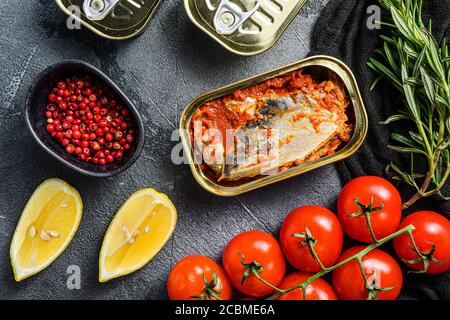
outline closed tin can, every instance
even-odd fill
[[[64,12],[77,21],[97,34],[105,38],[115,40],[122,40],[131,38],[136,36],[143,32],[148,24],[160,0],[56,0],[57,4]]]
[[[306,2],[306,0],[184,0],[186,11],[191,21],[216,41],[230,51],[240,55],[254,55],[262,52],[270,48],[278,39]]]
[[[334,58],[326,56],[314,56],[278,69],[237,82],[204,94],[191,101],[182,114],[179,127],[184,151],[195,179],[204,189],[218,196],[236,196],[301,174],[344,159],[350,156],[358,150],[366,136],[368,129],[368,119],[356,80],[350,69],[342,62]],[[216,176],[210,173],[216,168],[212,166],[205,170],[205,164],[197,159],[195,148],[194,118],[197,119],[199,113],[214,102],[218,101],[219,106],[228,100],[230,104],[238,104],[239,111],[244,104],[253,103],[251,98],[242,99],[243,102],[234,102],[233,98],[250,91],[255,96],[255,88],[262,88],[287,79],[298,82],[306,83],[312,79],[319,79],[320,83],[315,86],[321,89],[311,95],[302,87],[296,94],[294,99],[299,99],[299,104],[304,110],[289,112],[297,106],[296,102],[289,108],[289,101],[294,95],[282,94],[278,100],[274,98],[266,99],[266,106],[259,108],[258,120],[251,120],[251,125],[241,125],[249,128],[266,127],[279,123],[286,127],[293,127],[292,118],[301,118],[305,111],[311,108],[310,102],[314,104],[313,97],[317,97],[322,104],[317,105],[317,109],[330,97],[341,95],[337,89],[333,92],[333,83],[338,83],[342,83],[345,96],[345,127],[351,130],[347,138],[339,139],[339,147],[333,146],[334,140],[328,140],[327,145],[320,141],[322,133],[333,128],[329,128],[331,122],[323,121],[323,125],[317,134],[309,126],[315,121],[308,120],[297,122],[298,131],[294,130],[287,135],[291,141],[295,141],[296,137],[289,137],[293,134],[300,133],[297,142],[284,142],[284,146],[295,146],[300,149],[294,157],[302,157],[307,160],[286,167],[271,174],[257,176],[248,169],[252,166],[240,167],[235,164],[219,168]],[[303,153],[310,142],[318,147],[310,147],[315,153],[310,153],[307,158]],[[321,152],[324,147],[331,148],[332,152]],[[323,109],[324,114],[332,115],[329,110]],[[253,178],[249,179],[240,179],[246,175]],[[292,153],[292,149],[286,149],[286,154]],[[200,137],[204,142],[206,134]],[[283,156],[278,149],[278,157]],[[265,113],[268,119],[263,119]],[[326,79],[335,79],[335,82]],[[213,111],[206,108],[207,112]],[[260,104],[262,100],[255,102]],[[288,122],[282,123],[288,118]],[[278,116],[276,110],[280,111]]]

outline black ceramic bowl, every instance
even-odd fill
[[[96,177],[108,177],[123,171],[130,167],[137,159],[141,154],[144,144],[144,128],[142,119],[137,110],[132,103],[110,78],[95,67],[87,63],[74,60],[76,61],[64,61],[51,66],[44,70],[36,79],[30,89],[27,96],[25,113],[27,126],[36,141],[50,154],[62,163],[74,170],[83,174]],[[75,75],[89,75],[100,80],[115,92],[117,98],[124,106],[128,108],[132,117],[136,135],[136,139],[133,144],[131,149],[124,154],[123,160],[102,166],[80,161],[74,156],[66,153],[62,146],[47,133],[46,126],[45,110],[49,93],[59,80],[74,76]]]

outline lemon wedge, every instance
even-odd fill
[[[54,261],[65,249],[72,239],[79,225],[82,215],[82,201],[78,191],[65,182],[59,179],[50,179],[43,182],[35,191],[29,200],[20,218],[12,239],[10,250],[10,254],[15,280],[20,281],[37,273],[44,269]]]
[[[176,208],[167,196],[152,189],[144,189],[134,193],[123,205],[113,219],[106,233],[101,249],[99,261],[99,281],[104,282],[125,275],[129,274],[141,268],[149,262],[162,248],[170,238],[176,226],[177,216]]]

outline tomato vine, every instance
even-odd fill
[[[288,289],[276,289],[277,293],[267,298],[267,300],[273,300],[287,293],[297,289],[301,289],[305,298],[307,286],[316,280],[344,265],[354,260],[358,261],[359,266],[363,275],[365,281],[365,285],[368,290],[368,299],[377,299],[377,292],[390,289],[391,288],[377,288],[373,283],[369,283],[362,267],[362,259],[366,254],[399,236],[407,233],[414,247],[414,239],[412,233],[415,229],[413,225],[409,225],[392,234],[374,242],[356,254],[328,268],[324,268],[319,272],[315,274],[303,282]],[[319,265],[321,264],[316,254],[312,254],[316,261]],[[314,247],[309,247],[312,253],[314,251]]]

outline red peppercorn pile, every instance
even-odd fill
[[[77,157],[80,161],[103,165],[122,160],[126,152],[130,150],[135,138],[135,134],[130,115],[130,111],[120,104],[111,90],[90,76],[76,77],[59,81],[49,94],[45,114],[47,123],[46,130],[65,150],[69,154]]]

